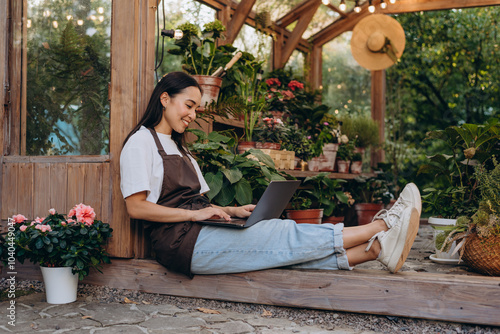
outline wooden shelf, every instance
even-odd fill
[[[215,116],[214,118],[214,122],[232,126],[240,128],[244,128],[244,122],[240,120],[235,119],[231,119],[225,118],[219,116]]]
[[[356,178],[358,176],[363,176],[374,177],[376,173],[364,173],[360,174],[346,173],[331,173],[327,176],[330,178],[341,179],[345,179],[347,180]],[[280,169],[279,171],[281,171],[298,178],[304,178],[316,175],[321,172],[293,170],[284,170]]]

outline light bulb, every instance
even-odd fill
[[[68,21],[72,19],[73,18],[72,15],[67,15],[66,17]]]
[[[341,0],[340,5],[339,7],[341,11],[346,11],[346,7],[345,0]]]
[[[396,3],[396,0],[390,0],[388,1],[392,4]]]
[[[354,10],[357,14],[358,13],[361,11],[361,7],[359,5],[358,1],[356,0]]]
[[[322,3],[325,5],[329,5],[330,3],[330,1],[328,0],[322,0]]]
[[[57,29],[58,27],[58,22],[57,21],[53,21],[52,23],[53,27]]]
[[[382,9],[386,9],[387,7],[387,3],[383,0],[381,0],[380,6]]]
[[[375,6],[373,5],[371,0],[369,2],[368,12],[369,11],[370,13],[374,13],[375,11]]]
[[[183,31],[181,30],[175,30],[174,32],[174,36],[173,38],[178,40],[181,39],[182,39],[183,35]]]
[[[104,8],[102,7],[98,7],[97,11],[99,14],[103,14],[104,12]]]
[[[83,26],[83,22],[84,23],[82,19],[78,19],[80,20],[77,20],[77,24],[81,26],[82,24]]]

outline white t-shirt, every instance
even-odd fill
[[[120,185],[122,194],[124,198],[139,192],[147,191],[147,200],[156,204],[160,196],[163,179],[163,161],[158,151],[153,137],[149,130],[142,126],[139,130],[129,138],[122,150],[120,158],[120,170],[121,180]],[[170,135],[157,133],[161,144],[167,155],[177,154],[176,155],[182,156]],[[210,190],[196,161],[191,156],[190,159],[197,173],[201,188],[200,193],[204,193]]]

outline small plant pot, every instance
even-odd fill
[[[349,167],[351,163],[350,161],[338,160],[337,159],[337,163],[338,173],[349,173]]]
[[[45,288],[47,304],[67,304],[76,301],[77,297],[78,275],[72,273],[72,267],[46,267],[40,266]]]
[[[383,204],[369,203],[359,203],[354,205],[357,217],[358,225],[365,225],[370,223],[377,212],[383,209]]]
[[[322,223],[324,224],[326,223],[330,223],[335,225],[336,224],[345,222],[344,221],[344,216],[337,217],[335,216],[331,216],[329,217],[323,217]]]
[[[248,150],[252,148],[256,148],[256,143],[252,141],[249,142],[245,141],[241,141],[239,142],[238,143],[238,153],[241,154]]]
[[[218,77],[214,77],[206,75],[192,75],[199,84],[203,90],[203,93],[200,105],[199,110],[204,110],[205,107],[213,102],[217,102],[220,90],[222,83],[222,78]]]
[[[360,174],[362,171],[362,161],[352,161],[350,167],[351,173],[356,174]]]
[[[286,210],[286,217],[289,219],[293,220],[298,224],[302,223],[315,224],[321,224],[323,215],[323,209],[307,209],[305,210]]]
[[[328,143],[330,144],[325,144],[323,147],[323,152],[322,157],[324,157],[325,158],[321,161],[320,168],[321,171],[333,171],[335,167],[336,156],[338,150],[339,144],[338,144]]]
[[[444,240],[445,236],[443,229],[443,227],[447,227],[452,226],[456,224],[456,219],[447,219],[443,218],[429,217],[428,221],[429,225],[433,228],[433,245],[434,243],[436,257],[442,259],[458,259],[459,257],[458,252],[453,255],[452,254],[456,246],[456,242],[453,242],[448,252],[444,252],[439,249],[442,247],[438,247],[438,244],[442,244]]]
[[[316,157],[317,158],[312,158],[311,160],[307,162],[308,168],[309,172],[310,171],[318,172],[320,168],[320,159]]]

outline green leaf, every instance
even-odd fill
[[[236,191],[235,198],[239,205],[244,205],[252,203],[253,197],[252,188],[249,182],[245,179],[241,179],[240,181],[235,184],[235,189]]]
[[[239,181],[243,176],[242,172],[238,169],[237,168],[233,168],[231,169],[223,169],[222,172],[224,174],[231,184],[233,184]]]
[[[81,228],[79,233],[83,235],[89,234],[88,233],[87,229],[83,228]]]
[[[49,238],[47,236],[43,236],[42,239],[43,243],[47,245],[49,245],[51,243]]]
[[[43,248],[44,243],[43,243],[42,239],[37,239],[35,243],[35,244],[36,249],[40,249]]]
[[[214,199],[218,205],[223,206],[227,206],[232,202],[235,197],[235,188],[233,187],[223,187],[219,193]]]
[[[217,196],[222,188],[223,184],[223,175],[220,171],[216,174],[210,173],[205,174],[204,177],[210,189],[210,191],[206,193],[207,197],[211,200],[216,196]]]

